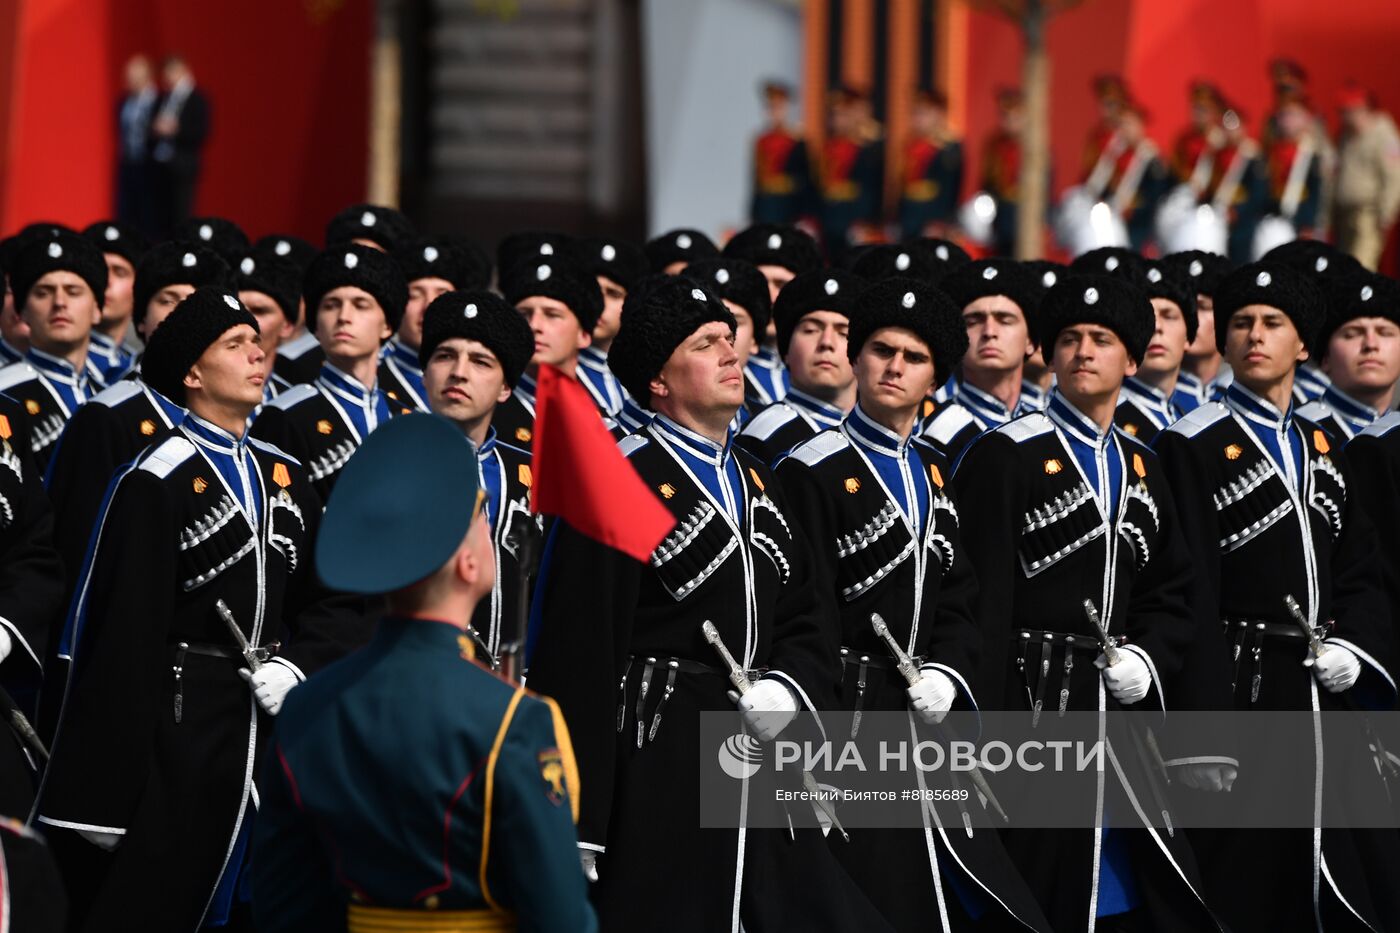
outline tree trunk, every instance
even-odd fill
[[[1025,50],[1023,81],[1025,108],[1019,185],[1020,195],[1018,226],[1016,238],[1016,258],[1024,260],[1041,258],[1043,247],[1049,171],[1049,138],[1048,123],[1050,66],[1045,34],[1048,17],[1043,0],[1027,0],[1022,21]]]

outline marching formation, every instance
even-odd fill
[[[843,829],[831,810],[790,811],[787,830],[700,825],[701,713],[734,710],[762,743],[804,727],[798,713],[906,713],[912,731],[938,724],[950,710],[1217,711],[1394,710],[1400,555],[1400,286],[1318,240],[1290,240],[1249,265],[1197,250],[1150,259],[1124,246],[1088,250],[1068,265],[971,257],[951,240],[924,237],[852,251],[829,265],[815,240],[791,225],[758,222],[719,247],[698,230],[674,230],[646,243],[521,231],[487,254],[461,240],[420,235],[398,211],[358,204],[331,220],[322,249],[285,235],[251,242],[232,221],[202,217],[150,248],[121,224],[33,225],[0,244],[6,288],[0,333],[0,688],[9,725],[0,753],[0,930],[687,930],[1400,931],[1400,836],[1393,830],[1108,828],[1102,812],[1156,792],[1156,775],[1122,768],[1106,774],[1091,828],[948,831],[932,808],[919,829]],[[531,504],[554,380],[564,380],[674,525],[645,560]],[[1245,746],[1208,734],[1164,752],[1162,777],[1186,792],[1237,800],[1270,785]],[[1295,759],[1321,790],[1325,764],[1350,751],[1299,740]]]

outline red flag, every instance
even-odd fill
[[[644,562],[676,524],[673,516],[636,473],[605,426],[589,393],[577,380],[548,365],[540,365],[537,382],[535,433],[532,457],[532,511],[561,517],[579,532]]]

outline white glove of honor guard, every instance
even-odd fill
[[[1236,766],[1223,763],[1193,763],[1179,767],[1177,773],[1182,783],[1193,789],[1208,792],[1230,792],[1238,773]]]
[[[0,662],[3,662],[10,654],[13,649],[13,641],[11,636],[8,631],[4,626],[0,626]]]
[[[580,848],[579,851],[582,868],[586,878],[590,882],[597,882],[599,878],[596,862],[599,853],[595,849]]]
[[[1100,654],[1093,664],[1101,670],[1105,685],[1113,697],[1120,703],[1126,705],[1138,702],[1146,696],[1151,686],[1151,674],[1147,663],[1134,651],[1120,649],[1118,653],[1119,662],[1109,667],[1106,656]]]
[[[1310,665],[1319,684],[1330,693],[1340,693],[1352,687],[1356,682],[1361,671],[1361,662],[1355,653],[1342,645],[1330,644]]]
[[[771,741],[791,722],[798,712],[797,700],[787,687],[775,680],[769,679],[759,679],[748,692],[741,696],[736,691],[730,691],[728,695],[740,711],[747,727],[760,741]]]
[[[298,682],[297,675],[284,665],[275,663],[264,664],[257,672],[251,672],[246,668],[239,669],[239,673],[249,684],[259,705],[270,715],[275,716],[279,712],[287,694]]]
[[[936,724],[942,721],[956,697],[956,687],[951,678],[941,671],[935,669],[927,668],[922,670],[922,677],[919,682],[907,688],[910,706],[925,724]]]

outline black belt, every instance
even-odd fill
[[[1046,684],[1049,679],[1053,649],[1058,645],[1064,650],[1058,704],[1058,715],[1063,716],[1067,710],[1071,675],[1074,665],[1074,651],[1100,653],[1104,647],[1096,637],[1070,633],[1062,633],[1042,630],[1020,629],[1017,636],[1017,667],[1026,683],[1027,694],[1032,710],[1032,726],[1036,725],[1043,709]],[[1037,674],[1034,692],[1027,671],[1027,658],[1033,649],[1038,653],[1034,659]],[[1114,645],[1119,646],[1126,643],[1126,638],[1117,638]]]
[[[1226,618],[1221,621],[1228,639],[1234,630],[1232,646],[1232,695],[1238,683],[1240,664],[1247,642],[1251,660],[1252,670],[1250,680],[1250,704],[1257,703],[1262,682],[1262,651],[1265,638],[1278,638],[1290,640],[1305,641],[1307,637],[1297,625],[1283,624],[1257,619]],[[1321,626],[1318,637],[1325,637],[1327,626]]]
[[[842,647],[839,652],[843,663],[841,679],[844,685],[845,665],[855,666],[857,670],[856,694],[853,706],[853,714],[851,722],[851,737],[856,738],[862,716],[863,701],[867,685],[866,675],[868,670],[898,671],[898,662],[885,655],[872,655],[852,648]],[[920,666],[925,659],[921,656],[911,658],[916,667]]]
[[[678,674],[695,674],[728,677],[730,672],[716,666],[681,658],[633,655],[628,657],[619,682],[619,702],[617,718],[617,733],[622,733],[625,727],[626,705],[626,683],[633,664],[641,662],[644,666],[639,685],[635,711],[637,729],[636,744],[639,749],[647,742],[654,741],[659,728],[664,707],[673,694]],[[649,729],[646,725],[645,706],[655,675],[661,671],[667,672],[661,700],[657,703]],[[768,668],[759,668],[745,671],[745,675],[752,681],[766,673]]]
[[[221,645],[198,643],[179,642],[170,646],[175,651],[172,667],[174,681],[173,708],[174,721],[178,724],[182,721],[183,711],[183,673],[185,658],[188,654],[231,660],[246,664],[246,659],[241,651]],[[281,645],[275,642],[265,646],[253,649],[253,653],[264,663],[272,658]]]

